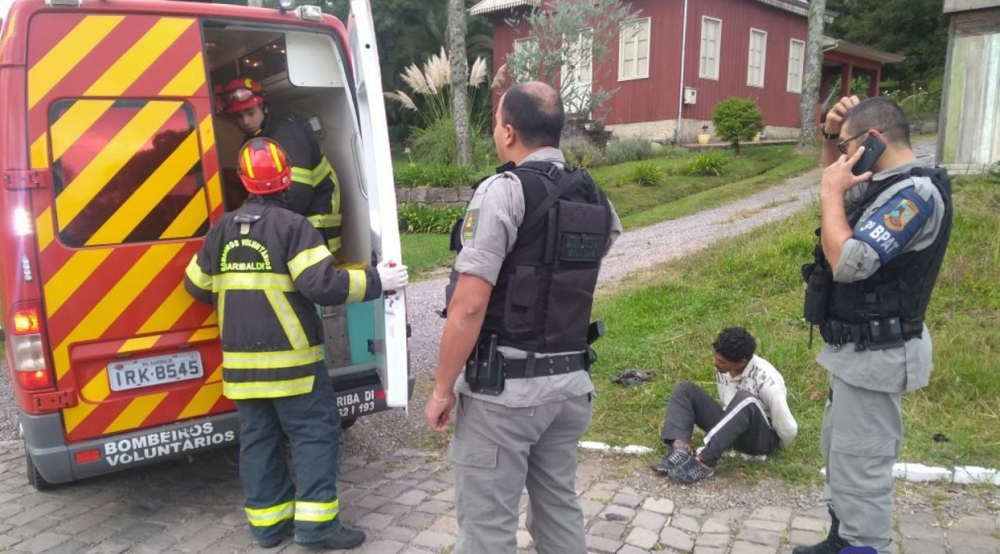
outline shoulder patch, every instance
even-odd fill
[[[472,240],[474,237],[477,229],[479,218],[478,219],[479,209],[470,209],[467,213],[464,219],[462,230],[462,236],[463,240]]]
[[[872,213],[859,222],[853,233],[854,238],[871,246],[877,253],[882,264],[886,264],[901,253],[932,214],[934,206],[933,197],[925,201],[917,192],[914,187],[910,186],[898,192]]]
[[[883,217],[885,225],[890,231],[902,231],[920,212],[920,208],[911,199],[903,198],[898,204],[887,213]]]

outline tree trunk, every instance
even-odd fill
[[[447,32],[450,62],[451,66],[451,94],[453,118],[456,132],[458,163],[464,166],[472,165],[470,133],[470,121],[468,101],[468,82],[469,74],[465,40],[467,29],[465,0],[448,0],[448,13]]]
[[[803,148],[814,148],[816,139],[815,130],[816,109],[818,102],[819,90],[822,73],[822,41],[826,0],[811,0],[808,24],[805,68],[803,76],[804,80],[800,102],[801,126],[798,147]]]

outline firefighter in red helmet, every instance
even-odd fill
[[[241,148],[238,160],[239,175],[250,196],[239,209],[225,214],[208,232],[203,246],[186,267],[185,288],[199,301],[215,304],[223,351],[223,394],[236,403],[240,422],[240,475],[245,491],[245,509],[253,536],[261,547],[272,548],[293,532],[297,543],[314,548],[345,549],[357,547],[366,539],[364,533],[341,525],[336,484],[342,438],[340,419],[324,359],[323,329],[313,304],[327,306],[371,300],[386,291],[400,290],[407,282],[407,267],[386,262],[360,271],[338,269],[319,232],[304,217],[286,209],[285,200],[294,186],[293,167],[279,144],[267,138],[253,138]],[[296,479],[293,483],[280,446],[283,436],[288,438]]]
[[[288,201],[289,209],[306,217],[322,233],[330,251],[335,252],[341,248],[340,186],[335,172],[308,128],[291,120],[274,118],[269,115],[266,92],[257,80],[246,78],[238,78],[229,82],[221,93],[222,111],[230,116],[245,135],[244,141],[256,137],[266,137],[276,140],[285,150],[292,164],[291,183]]]

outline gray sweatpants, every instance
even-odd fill
[[[538,554],[586,554],[583,514],[576,497],[577,444],[591,422],[591,407],[589,394],[537,407],[511,408],[459,394],[455,432],[448,454],[455,464],[456,487],[455,496],[459,531],[454,554],[514,554],[517,550],[518,504],[525,486],[529,496],[527,528],[534,540]]]
[[[903,434],[901,407],[902,393],[883,393],[855,387],[836,377],[831,375],[831,396],[825,408],[822,432],[822,451],[826,464],[826,476],[823,497],[840,521],[839,535],[853,546],[868,546],[876,548],[879,554],[890,554],[894,503],[892,467],[897,460]]]

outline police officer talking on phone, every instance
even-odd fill
[[[897,459],[903,435],[901,395],[927,386],[932,369],[931,340],[924,317],[949,240],[952,218],[951,185],[945,170],[924,165],[911,150],[909,119],[891,98],[877,97],[861,101],[854,96],[842,98],[827,114],[823,132],[820,241],[815,251],[815,262],[802,267],[806,281],[805,318],[819,327],[824,343],[816,361],[830,373],[830,388],[824,415],[821,446],[826,464],[826,481],[823,495],[833,519],[828,537],[819,544],[794,548],[793,554],[837,554],[845,546],[869,546],[881,554],[890,553],[893,515],[893,465]]]
[[[452,278],[435,385],[424,412],[430,429],[440,432],[448,429],[452,408],[457,408],[454,436],[448,454],[455,464],[455,495],[459,530],[454,554],[514,554],[517,550],[518,506],[525,486],[530,500],[526,524],[539,554],[586,554],[584,519],[575,491],[578,441],[590,425],[593,385],[588,371],[591,361],[588,345],[602,333],[589,321],[601,260],[621,231],[621,223],[608,200],[585,171],[568,166],[558,146],[565,119],[561,98],[552,87],[539,81],[515,85],[500,98],[495,115],[494,140],[500,160],[506,162],[495,175],[478,184],[463,221],[456,228],[458,253]]]

